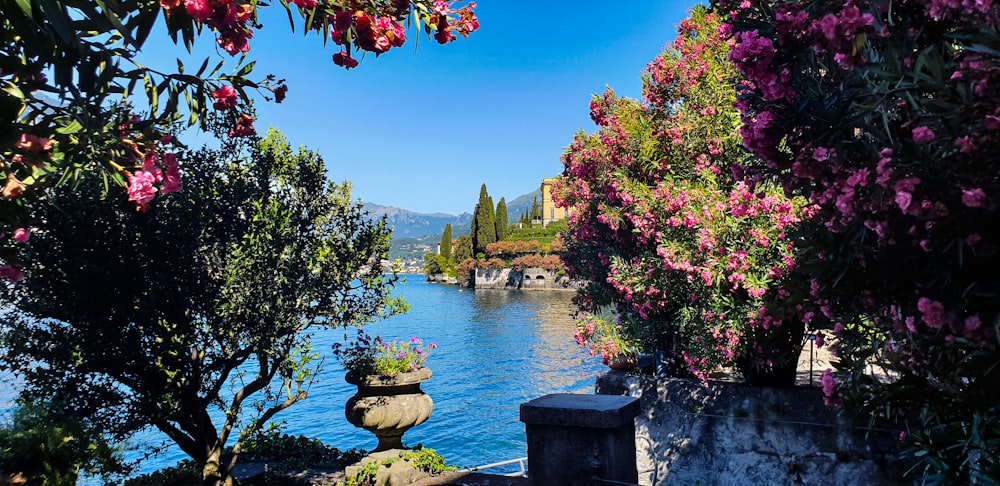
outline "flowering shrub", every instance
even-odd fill
[[[400,341],[384,342],[379,335],[371,337],[359,329],[357,339],[353,341],[348,341],[345,336],[346,345],[339,343],[334,344],[333,349],[334,353],[348,371],[361,375],[376,375],[393,376],[397,374],[415,371],[423,368],[431,350],[438,348],[436,343],[429,343],[425,348],[423,340],[418,337],[412,337],[406,341]]]
[[[456,274],[459,281],[467,281],[471,278],[475,271],[476,265],[476,260],[469,258],[464,260],[456,266]]]
[[[503,259],[497,258],[491,258],[484,260],[479,260],[477,263],[478,268],[491,269],[501,269],[507,267],[507,264]]]
[[[600,355],[604,364],[609,365],[612,360],[618,357],[634,357],[638,355],[639,349],[635,341],[622,326],[619,321],[608,316],[598,316],[584,313],[578,317],[576,321],[577,329],[574,336],[577,343],[588,348],[591,356]]]
[[[531,255],[520,256],[513,259],[510,264],[510,267],[515,270],[520,271],[526,268],[538,267],[542,267],[543,257],[540,255],[535,254]]]
[[[537,240],[508,240],[491,243],[486,246],[486,255],[491,256],[504,256],[508,255],[512,256],[520,254],[533,253],[541,252],[541,243]]]
[[[673,335],[679,339],[675,355],[692,374],[704,377],[707,371],[724,364],[743,363],[745,368],[772,367],[781,359],[796,358],[797,339],[770,340],[775,331],[802,337],[802,320],[766,318],[760,311],[768,299],[781,300],[774,284],[792,269],[794,249],[785,234],[798,222],[801,202],[784,197],[779,187],[743,182],[736,178],[742,156],[738,132],[739,115],[732,106],[738,74],[726,59],[728,48],[719,17],[699,7],[680,26],[680,32],[672,47],[648,65],[644,80],[644,103],[616,96],[610,89],[591,102],[591,116],[600,129],[596,135],[578,134],[562,158],[566,170],[552,187],[557,206],[571,208],[562,259],[570,276],[589,282],[576,301],[582,310],[591,314],[614,308],[624,331],[647,349],[668,347]]]
[[[818,208],[813,231],[804,234],[800,245],[815,283],[809,291],[817,320],[827,321],[840,339],[838,373],[824,375],[824,391],[830,403],[842,403],[859,416],[897,426],[900,419],[915,418],[907,441],[932,475],[952,483],[974,483],[1000,476],[1000,424],[994,419],[1000,399],[1000,301],[996,297],[1000,288],[1000,198],[1000,100],[1000,9],[993,2],[965,2],[868,0],[854,3],[824,0],[812,2],[726,2],[735,34],[731,58],[749,81],[740,100],[745,145],[756,157],[749,175],[777,180],[790,192],[806,196]],[[889,379],[875,380],[865,370],[874,363],[884,369]]]

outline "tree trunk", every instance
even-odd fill
[[[222,448],[217,446],[209,452],[207,461],[203,467],[203,486],[234,486],[235,482],[231,474],[221,460]]]

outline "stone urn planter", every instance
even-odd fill
[[[607,365],[611,369],[617,371],[626,372],[634,370],[638,363],[638,355],[618,355],[609,359]]]
[[[358,387],[358,392],[346,403],[346,417],[349,422],[357,427],[366,429],[376,435],[379,442],[374,452],[403,448],[402,437],[407,430],[426,421],[432,414],[433,400],[420,389],[420,383],[430,378],[433,374],[429,368],[422,368],[414,372],[402,373],[393,376],[373,375],[359,375],[349,372],[345,378],[347,382]]]

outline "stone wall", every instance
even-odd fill
[[[426,276],[427,282],[450,284],[457,284],[458,282],[457,278],[455,277],[448,276],[444,274],[431,274]]]
[[[564,284],[565,276],[559,276],[556,272],[545,270],[541,268],[527,268],[521,271],[507,268],[503,269],[476,269],[474,284],[474,288],[480,289],[535,290],[561,290],[565,288]]]
[[[864,429],[852,428],[837,416],[837,410],[823,405],[821,389],[806,387],[783,389],[749,387],[738,383],[662,378],[611,371],[597,379],[596,393],[633,396],[640,399],[641,411],[636,421],[637,461],[641,484],[685,485],[690,484],[735,485],[784,485],[801,484],[824,485],[862,484],[871,486],[911,484],[900,480],[903,469],[891,459],[899,444],[893,439],[898,432],[869,433]]]

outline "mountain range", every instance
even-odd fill
[[[470,233],[473,216],[472,212],[464,212],[458,215],[453,215],[445,213],[419,213],[392,206],[386,206],[368,202],[363,202],[365,209],[369,211],[373,218],[386,217],[387,222],[393,229],[394,239],[419,237],[431,235],[440,236],[448,223],[452,224],[453,237]],[[541,200],[541,192],[539,188],[538,190],[519,196],[507,203],[509,223],[516,223],[524,212],[529,211],[535,199]],[[494,197],[494,201],[499,201],[499,197]]]

